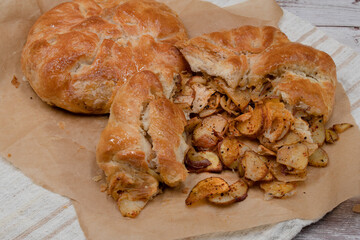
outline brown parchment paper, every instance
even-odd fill
[[[149,203],[136,219],[123,218],[117,209],[115,202],[99,190],[100,183],[93,182],[92,178],[100,173],[95,161],[95,149],[99,136],[107,121],[107,116],[87,116],[75,115],[59,109],[50,107],[41,101],[23,78],[20,66],[20,54],[29,29],[41,13],[62,1],[44,0],[24,0],[20,1],[2,0],[0,7],[0,154],[21,170],[36,183],[50,190],[71,198],[76,209],[81,227],[88,239],[176,239],[209,233],[234,231],[295,218],[310,219],[319,218],[343,201],[360,193],[360,158],[360,133],[357,126],[340,135],[341,139],[336,144],[324,147],[330,157],[330,165],[323,169],[310,168],[307,182],[299,185],[295,196],[285,200],[264,201],[263,193],[256,188],[249,191],[249,197],[243,202],[227,207],[217,207],[206,204],[186,208],[184,201],[187,195],[180,189],[168,189]],[[255,0],[222,9],[206,2],[186,0],[172,1],[166,0],[168,4],[178,12],[188,30],[190,36],[223,29],[228,29],[246,24],[261,25],[275,25],[282,15],[282,11],[273,0]],[[356,124],[350,113],[350,105],[343,88],[338,84],[334,113],[329,123],[349,122]],[[190,188],[197,182],[211,174],[191,174],[183,187]],[[221,175],[230,182],[237,179],[237,174],[226,172]],[[17,89],[11,82],[14,75],[18,78],[20,85]]]

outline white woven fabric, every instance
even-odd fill
[[[69,199],[48,191],[32,183],[31,179],[28,178],[10,164],[0,157],[0,187],[1,191],[0,200],[0,239],[71,239],[75,240],[86,239],[81,229],[74,209]],[[352,113],[359,126],[360,120],[360,71],[356,71],[360,68],[360,57],[351,49],[328,37],[322,32],[309,23],[302,20],[285,10],[284,15],[280,23],[280,29],[285,32],[292,41],[298,41],[311,46],[315,47],[328,53],[332,56],[338,68],[338,79],[343,85],[350,99],[352,109]],[[262,226],[247,230],[230,233],[222,233],[200,236],[192,239],[283,239],[292,239],[305,226],[313,222],[296,219],[272,225]],[[239,0],[208,0],[222,6],[229,5],[240,2]]]

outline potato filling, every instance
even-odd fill
[[[185,163],[189,171],[197,173],[204,172],[219,172],[228,169],[238,172],[241,179],[248,187],[260,185],[264,191],[267,199],[274,197],[279,198],[292,196],[295,190],[295,182],[306,181],[307,166],[323,167],[328,164],[328,157],[325,151],[319,147],[323,145],[326,139],[326,130],[321,116],[311,116],[296,108],[288,106],[283,100],[281,96],[276,94],[270,80],[266,81],[259,87],[240,87],[232,88],[222,79],[218,77],[212,77],[204,73],[197,73],[183,72],[178,82],[178,90],[173,97],[173,101],[182,108],[186,115],[188,120],[186,131],[188,138],[188,142],[192,147],[187,154]],[[227,192],[212,198],[211,202],[216,204],[233,203],[234,199]]]

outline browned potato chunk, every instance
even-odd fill
[[[327,154],[322,148],[318,148],[309,158],[309,164],[310,166],[319,167],[323,167],[327,166],[329,159],[329,158]]]
[[[334,124],[332,128],[334,129],[336,133],[341,133],[352,127],[353,127],[353,125],[348,123],[342,123],[338,124]]]
[[[219,137],[217,136],[222,136],[225,131],[227,127],[227,119],[225,118],[221,115],[217,114],[218,115],[212,115],[208,117],[204,118],[201,124],[197,125],[193,133],[193,144],[198,147],[205,149],[208,149],[214,147],[218,143]]]
[[[241,134],[250,137],[255,137],[259,135],[262,129],[263,123],[263,110],[261,106],[256,106],[252,112],[250,118],[244,121],[236,123],[236,127]]]
[[[301,143],[297,143],[297,144],[290,145],[288,146],[284,146],[279,149],[277,153],[277,162],[296,169],[305,169],[308,163],[308,150],[307,146]]]
[[[328,143],[332,144],[336,142],[339,138],[338,134],[333,130],[331,129],[326,129],[325,134],[325,139],[326,143]]]
[[[198,172],[196,173],[205,172],[221,172],[222,170],[222,165],[220,160],[218,156],[214,153],[209,151],[197,152],[193,149],[190,149],[187,154],[187,157],[185,162],[187,167],[190,172]]]
[[[296,174],[291,174],[286,172],[286,169],[287,167],[279,163],[274,160],[270,160],[269,162],[268,160],[268,166],[270,171],[273,175],[278,181],[287,182],[301,181],[305,181],[307,177],[306,169],[302,170],[303,171]]]
[[[218,194],[208,197],[208,201],[215,204],[220,205],[227,205],[231,204],[235,202],[243,201],[247,197],[248,185],[241,179],[236,182],[231,185],[230,184],[230,188],[229,192]]]
[[[295,190],[295,184],[293,183],[287,183],[274,181],[274,182],[265,183],[261,183],[259,187],[265,191],[265,199],[278,198],[282,198],[291,196],[295,193],[294,188]]]
[[[241,160],[242,165],[245,171],[245,178],[247,178],[253,181],[258,181],[264,178],[267,174],[269,170],[268,169],[265,163],[266,162],[266,158],[257,154],[257,153],[251,151],[247,151]]]
[[[228,184],[224,179],[217,177],[210,177],[201,181],[195,185],[189,194],[186,200],[185,201],[186,205],[191,205],[196,202],[211,196],[227,192],[231,189],[230,188]]]
[[[317,117],[319,118],[313,118],[310,122],[310,130],[312,134],[312,138],[314,142],[315,144],[316,142],[319,146],[323,145],[323,144],[325,140],[325,128],[322,117]]]
[[[223,164],[227,167],[231,169],[235,169],[238,167],[239,151],[241,144],[239,140],[235,138],[225,138],[219,143],[218,148],[218,152]]]

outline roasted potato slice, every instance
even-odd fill
[[[334,124],[332,128],[337,133],[341,133],[352,127],[353,127],[353,125],[348,123],[341,123],[339,124]]]
[[[325,128],[322,117],[318,117],[316,118],[312,118],[314,119],[310,120],[310,130],[312,134],[312,138],[314,142],[315,143],[316,143],[320,146],[322,146],[325,140]]]
[[[276,153],[274,152],[262,145],[259,145],[256,152],[261,155],[266,156],[276,156]]]
[[[339,138],[338,134],[332,129],[326,129],[325,134],[325,139],[326,143],[328,143],[332,144],[336,142]]]
[[[242,145],[240,141],[238,139],[234,138],[225,138],[219,143],[218,148],[218,152],[223,164],[227,167],[231,169],[235,169],[238,167],[239,153],[240,148]]]
[[[245,178],[249,179],[253,181],[258,181],[264,178],[267,174],[269,170],[268,169],[265,162],[268,160],[264,157],[256,153],[251,151],[247,151],[244,155],[241,160],[242,165],[245,171]]]
[[[185,160],[185,165],[186,163],[187,168],[194,169],[203,169],[211,165],[212,163],[207,159],[203,156],[197,152],[196,152],[194,148],[190,148],[188,152],[187,153]]]
[[[231,189],[230,188],[228,184],[224,179],[217,177],[211,177],[204,179],[196,184],[191,191],[185,201],[186,205],[192,205],[192,204],[208,197],[210,197],[214,195],[223,193],[227,192]]]
[[[328,165],[329,159],[328,155],[327,154],[322,148],[318,148],[312,155],[310,155],[309,159],[309,163],[307,163],[311,166],[318,167],[324,167]]]
[[[219,110],[216,109],[206,109],[202,110],[199,114],[199,117],[204,118],[210,116],[214,114]]]
[[[286,146],[295,144],[301,142],[302,139],[301,138],[298,134],[293,131],[289,131],[281,140],[275,142],[273,146],[274,148],[278,149],[283,146]]]
[[[238,161],[238,168],[237,169],[240,177],[244,177],[245,173],[244,167],[243,166],[241,162],[242,161]]]
[[[278,151],[277,154],[277,162],[296,169],[305,169],[308,163],[308,150],[307,146],[301,143],[297,143],[295,144],[281,147]]]
[[[203,172],[215,172],[217,173],[222,171],[222,164],[219,158],[215,153],[208,151],[197,152],[193,149],[190,149],[187,154],[187,156],[185,162],[186,166],[187,166],[189,171],[198,173]]]
[[[187,121],[187,125],[185,127],[185,131],[189,133],[193,132],[194,130],[197,126],[197,125],[201,123],[201,119],[200,118],[196,116],[197,117],[194,117],[190,119]]]
[[[286,182],[305,181],[307,177],[306,169],[302,170],[302,172],[297,174],[291,174],[286,172],[286,169],[287,167],[279,163],[274,160],[270,160],[267,164],[272,175],[279,181]]]
[[[265,183],[261,183],[259,187],[265,191],[265,199],[268,200],[274,198],[282,198],[292,196],[295,192],[295,184],[293,183],[288,183],[275,181],[273,182]]]
[[[228,205],[237,202],[245,200],[247,196],[248,186],[242,179],[241,179],[236,182],[231,185],[230,184],[230,189],[229,191],[224,193],[218,194],[208,197],[208,201],[215,204],[220,205]]]
[[[263,110],[261,106],[257,105],[252,112],[250,118],[244,121],[236,123],[236,127],[241,134],[245,136],[252,137],[257,137],[261,132],[263,125]]]
[[[193,143],[194,145],[203,149],[209,149],[213,147],[217,144],[219,140],[219,136],[223,135],[227,128],[228,123],[226,118],[219,114],[215,115],[212,115],[208,117],[204,118],[201,124],[197,126],[193,132]]]
[[[273,174],[269,171],[266,176],[262,179],[260,180],[263,181],[273,181],[274,179],[274,178]]]
[[[265,99],[264,102],[263,112],[264,118],[264,131],[263,136],[269,140],[272,143],[283,138],[287,134],[291,127],[294,121],[294,117],[292,116],[291,112],[286,109],[284,104],[277,98],[273,98],[271,99]]]

